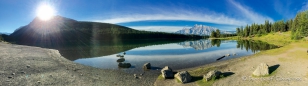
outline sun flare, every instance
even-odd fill
[[[42,20],[46,21],[52,18],[55,14],[55,10],[52,6],[45,4],[41,4],[37,9],[37,16]]]

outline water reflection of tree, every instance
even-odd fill
[[[212,46],[215,46],[220,47],[221,41],[223,40],[219,39],[212,39],[211,42]]]
[[[269,44],[265,42],[253,40],[238,40],[237,43],[237,48],[244,49],[247,51],[250,49],[251,51],[255,53],[255,52],[265,50],[276,48],[277,48],[277,46]]]

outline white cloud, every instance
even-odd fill
[[[93,21],[97,22],[114,23],[114,24],[121,23],[125,23],[141,21],[158,20],[177,20],[190,21],[201,22],[212,23],[222,25],[226,25],[224,26],[217,26],[217,28],[227,30],[233,30],[233,28],[240,26],[245,26],[246,24],[257,23],[264,23],[265,20],[273,21],[273,19],[269,17],[262,15],[252,11],[249,7],[244,6],[239,3],[232,0],[229,0],[228,3],[235,7],[236,10],[229,10],[232,11],[237,11],[235,15],[242,15],[240,16],[226,15],[229,13],[219,13],[209,10],[205,8],[200,8],[182,7],[178,7],[173,5],[169,7],[153,6],[144,7],[140,8],[134,8],[132,9],[128,8],[126,12],[116,13],[111,13],[106,16],[96,20],[90,20]],[[128,27],[140,30],[152,31],[173,32],[183,29],[184,26],[158,26],[150,25],[148,26],[128,26]],[[227,8],[230,9],[235,9],[233,8]]]
[[[128,27],[139,30],[152,31],[169,32],[175,32],[184,28],[186,26],[126,26]]]
[[[250,23],[254,23],[253,22],[257,23],[261,24],[259,23],[264,23],[265,20],[270,20],[268,21],[273,22],[273,19],[267,16],[264,16],[254,12],[248,7],[245,6],[240,4],[241,3],[236,2],[233,0],[229,0],[229,2],[237,8],[240,12],[237,13],[244,15],[242,16],[245,16],[248,20],[249,18]]]
[[[303,11],[308,10],[308,1],[306,1],[306,3],[305,1],[303,5],[299,11]]]
[[[237,25],[242,25],[246,24],[246,22],[242,20],[234,18],[232,18],[223,14],[219,14],[214,12],[211,12],[205,9],[203,10],[196,10],[194,9],[190,10],[186,8],[185,9],[177,8],[153,8],[148,8],[149,10],[145,12],[140,13],[136,12],[132,13],[133,12],[127,13],[120,13],[114,14],[111,17],[100,20],[93,20],[97,22],[116,23],[123,23],[139,21],[156,20],[179,20],[190,21],[205,22],[218,24]],[[144,8],[148,9],[145,7],[144,7]]]

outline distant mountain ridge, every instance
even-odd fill
[[[0,35],[4,34],[5,35],[10,35],[11,33],[0,32]]]
[[[175,33],[182,34],[189,34],[198,35],[202,36],[207,35],[209,36],[210,35],[212,31],[216,31],[218,28],[213,27],[204,25],[199,25],[197,24],[192,27],[190,28],[184,28],[181,30],[175,32]],[[221,30],[219,31],[223,34],[234,34],[235,31],[225,31]]]

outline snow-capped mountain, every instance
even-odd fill
[[[181,30],[174,32],[176,33],[183,34],[187,34],[202,35],[210,35],[212,31],[216,31],[218,28],[213,27],[204,25],[196,25],[198,24],[194,25],[193,27],[189,28],[184,28]],[[219,31],[223,34],[234,34],[234,31],[225,31],[221,30]]]
[[[184,34],[188,34],[203,35],[210,35],[213,30],[214,32],[217,28],[212,27],[204,25],[196,25],[198,24],[195,25],[191,28],[183,28],[183,29],[176,32],[175,33]]]

